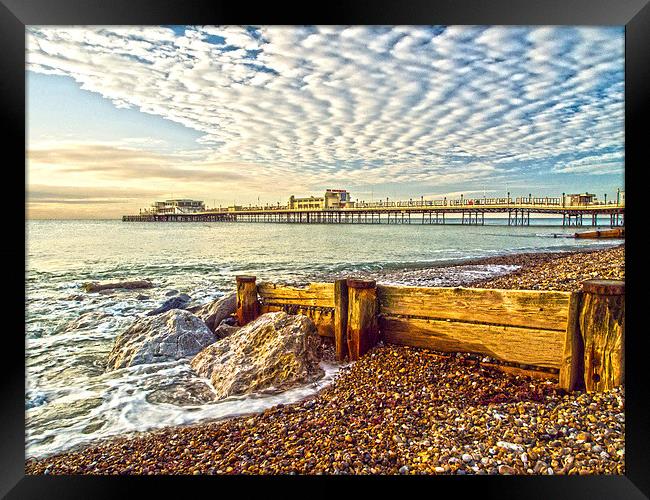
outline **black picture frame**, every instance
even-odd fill
[[[637,205],[642,195],[635,195],[642,187],[640,176],[647,161],[644,156],[644,123],[647,117],[650,75],[650,7],[647,0],[416,0],[332,1],[319,4],[237,3],[171,0],[0,0],[0,96],[1,124],[6,142],[2,159],[8,206],[15,207],[26,199],[18,187],[26,182],[25,145],[25,25],[212,24],[459,24],[502,25],[626,25],[625,125],[626,185],[627,194],[626,237],[627,315],[628,331],[626,353],[626,470],[625,476],[487,477],[372,478],[387,493],[389,486],[408,495],[404,482],[411,480],[431,495],[448,494],[496,495],[500,498],[550,499],[563,497],[577,499],[650,498],[650,464],[648,458],[650,421],[646,403],[648,380],[645,352],[642,348],[641,304],[645,299],[637,267],[640,244]],[[25,319],[24,282],[26,267],[19,266],[21,260],[28,266],[24,216],[21,222],[19,209],[5,210],[5,221],[17,223],[1,247],[8,293],[5,306],[18,325],[3,331],[5,371],[0,381],[2,407],[0,427],[0,495],[12,498],[77,498],[131,496],[137,484],[153,496],[171,492],[171,478],[125,478],[24,476],[25,435],[24,408],[25,344],[19,332]],[[189,477],[173,484],[184,489],[209,481],[224,481],[234,486],[237,479],[225,478]],[[277,485],[275,478],[253,478],[248,481],[258,485]],[[332,491],[344,491],[361,478],[348,478],[346,485],[335,485]],[[209,483],[215,494],[223,493],[221,484]],[[296,478],[308,488],[312,478]],[[296,494],[311,494],[301,488],[290,488]],[[238,494],[249,495],[238,483]],[[282,493],[290,493],[285,484]]]

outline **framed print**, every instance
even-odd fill
[[[24,303],[12,287],[10,316],[24,321],[24,343],[14,329],[7,329],[7,359],[18,360],[4,383],[2,493],[11,498],[127,493],[133,481],[161,485],[160,476],[182,476],[191,486],[210,481],[326,480],[345,475],[380,481],[424,481],[499,497],[648,498],[646,391],[638,326],[643,293],[637,271],[638,199],[642,121],[646,117],[649,11],[644,2],[490,2],[425,2],[325,5],[308,14],[300,7],[138,3],[4,2],[2,6],[2,92],[9,151],[20,157],[6,163],[10,185],[24,183],[23,235],[10,238],[7,256],[26,265],[6,265],[7,275],[24,277]],[[20,200],[9,200],[4,213],[13,221]]]

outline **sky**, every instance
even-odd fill
[[[408,26],[339,26],[291,27],[267,26],[94,26],[90,27],[28,26],[27,31],[26,75],[27,95],[27,216],[31,218],[116,218],[149,206],[153,201],[171,198],[198,198],[211,207],[285,202],[290,195],[321,195],[326,188],[347,189],[359,200],[494,196],[556,196],[587,191],[612,200],[624,185],[624,27]]]

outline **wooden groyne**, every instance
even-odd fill
[[[255,284],[255,277],[239,277],[237,281],[238,301],[238,317],[245,317],[245,323],[257,314],[281,310],[310,317],[314,322],[320,335],[333,338],[338,360],[357,360],[378,342],[419,347],[444,352],[466,352],[487,356],[504,365],[500,368],[557,378],[560,387],[566,390],[602,391],[624,384],[624,282],[615,280],[592,280],[584,282],[582,290],[577,292],[482,289],[434,287],[430,288],[377,285],[374,281],[356,279],[338,280],[334,283],[312,283],[305,287],[292,287],[264,282]]]
[[[625,238],[625,232],[624,228],[614,228],[616,229],[602,230],[589,231],[581,232],[576,232],[575,235],[576,238],[588,238],[592,239],[609,238]]]

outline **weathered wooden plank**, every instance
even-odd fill
[[[256,283],[256,277],[252,276],[236,276],[237,296],[237,304],[236,315],[239,326],[243,326],[257,318],[259,314],[259,304],[257,296]]]
[[[526,376],[538,379],[558,381],[558,373],[538,370],[523,369],[515,366],[505,365],[501,365],[493,363],[482,363],[482,366],[487,366],[512,375],[519,376]]]
[[[380,316],[379,325],[385,342],[389,343],[428,348],[444,352],[469,352],[483,354],[502,361],[526,365],[559,369],[564,346],[565,332],[548,330],[489,325],[481,325],[452,321],[386,317]]]
[[[347,337],[349,357],[351,361],[357,360],[375,345],[379,339],[378,316],[378,310],[376,292],[376,284],[375,280],[347,279],[348,293],[348,306]]]
[[[570,295],[569,309],[563,356],[562,357],[559,375],[559,387],[567,391],[584,390],[584,346],[579,327],[579,314],[581,303],[581,292],[575,292]]]
[[[265,282],[258,284],[258,294],[262,300],[275,303],[292,304],[298,304],[307,306],[334,307],[334,283],[311,283],[307,286],[303,288],[280,286],[271,283]]]
[[[387,315],[401,315],[439,319],[448,319],[471,322],[552,330],[565,331],[566,325],[570,292],[474,289],[462,288],[430,288],[383,286],[378,286],[377,290],[381,313]]]
[[[614,280],[592,280],[583,283],[583,295],[579,317],[579,326],[582,339],[584,343],[584,378],[586,390],[589,392],[604,391],[624,384],[625,359],[624,354],[625,332],[625,290],[624,281]]]
[[[334,323],[334,333],[336,357],[337,361],[343,361],[348,354],[347,337],[348,302],[348,288],[346,279],[339,279],[335,281],[335,300]]]
[[[261,314],[283,310],[291,314],[301,314],[311,318],[317,328],[319,336],[329,337],[334,338],[334,315],[332,311],[322,311],[315,309],[303,308],[293,305],[261,305]]]

